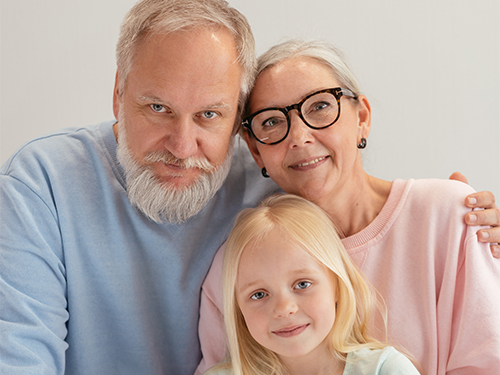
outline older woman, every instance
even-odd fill
[[[477,241],[476,228],[466,226],[462,220],[467,211],[463,204],[464,197],[471,192],[470,186],[454,181],[432,180],[386,181],[369,175],[362,169],[361,150],[366,147],[371,123],[369,101],[361,93],[352,74],[338,51],[322,43],[305,43],[290,41],[273,48],[260,58],[259,73],[247,107],[248,116],[244,119],[245,139],[264,177],[271,177],[285,192],[299,195],[317,204],[326,211],[341,230],[344,244],[355,262],[383,297],[388,309],[388,342],[404,347],[415,357],[425,374],[467,373],[480,374],[498,373],[500,366],[500,327],[498,323],[500,274],[500,262],[493,258],[487,246]],[[203,288],[200,327],[200,338],[206,367],[224,356],[224,340],[220,318],[221,304],[221,250],[216,257]],[[377,319],[375,335],[384,340],[385,333],[383,321]]]

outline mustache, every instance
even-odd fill
[[[179,159],[167,151],[153,151],[144,156],[144,161],[147,163],[163,162],[162,163],[175,165],[182,168],[197,168],[206,172],[214,171],[215,167],[205,158],[199,158],[191,157],[184,159]]]

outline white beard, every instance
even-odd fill
[[[144,166],[137,162],[130,153],[125,135],[124,122],[120,121],[118,128],[119,138],[117,152],[117,157],[124,170],[129,200],[136,207],[146,216],[157,223],[167,222],[172,223],[182,223],[199,213],[222,186],[229,172],[231,162],[234,137],[232,137],[226,157],[220,166],[214,167],[205,159],[196,159],[192,158],[179,160],[167,151],[149,153],[144,159]],[[155,161],[174,162],[185,168],[195,167],[200,169],[200,175],[197,180],[190,185],[182,188],[176,188],[165,182],[161,182],[155,175],[153,169],[149,164]]]

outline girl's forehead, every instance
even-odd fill
[[[275,228],[271,232],[255,241],[250,242],[243,250],[240,259],[239,269],[251,268],[257,265],[279,264],[288,268],[293,268],[299,266],[305,263],[314,263],[320,266],[323,266],[317,259],[310,254],[308,250],[301,245],[293,236],[287,234]],[[262,265],[260,268],[264,268]]]

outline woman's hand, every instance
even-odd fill
[[[483,191],[468,195],[465,199],[465,206],[472,208],[481,208],[485,210],[478,210],[465,214],[465,221],[467,225],[478,225],[491,226],[491,229],[483,229],[478,232],[478,238],[480,242],[490,243],[490,248],[492,253],[495,258],[500,258],[500,245],[498,244],[500,241],[500,209],[496,206],[494,194],[488,191],[487,191]],[[460,172],[455,172],[450,177],[450,179],[468,183],[467,179]]]

